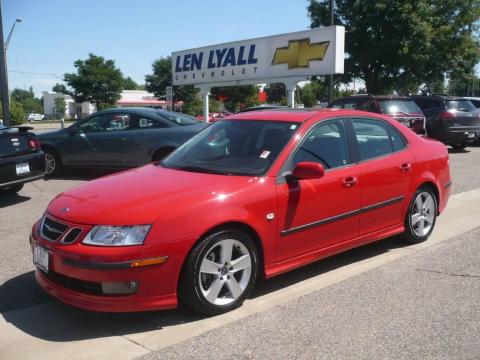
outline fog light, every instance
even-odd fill
[[[102,292],[105,294],[116,295],[120,295],[133,294],[137,292],[138,288],[138,282],[136,281],[131,281],[129,282],[102,282]]]

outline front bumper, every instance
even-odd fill
[[[45,240],[38,232],[39,223],[34,225],[30,240],[31,246],[41,246],[49,252],[49,265],[47,273],[40,269],[36,270],[35,276],[39,285],[48,293],[59,300],[73,306],[93,311],[110,312],[122,312],[143,311],[175,308],[177,304],[176,286],[181,262],[177,261],[175,256],[162,264],[139,267],[130,267],[134,260],[154,258],[156,251],[165,251],[165,249],[146,248],[142,246],[136,246],[117,248],[106,248],[84,245],[79,240],[72,244],[63,244]],[[133,282],[137,283],[134,294],[107,294],[102,291],[102,285],[109,284],[119,284]]]

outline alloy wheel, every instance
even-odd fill
[[[412,229],[417,236],[422,237],[429,233],[434,223],[435,217],[436,208],[435,201],[432,195],[428,192],[422,192],[417,195],[414,201],[413,210],[411,213],[411,223]]]
[[[51,154],[47,152],[45,154],[45,172],[48,176],[49,175],[55,172],[56,166],[56,161],[55,157]]]
[[[252,261],[250,253],[245,245],[240,241],[233,239],[224,239],[214,244],[205,254],[202,260],[199,272],[199,279],[200,289],[205,299],[210,303],[214,305],[229,305],[237,299],[242,296],[249,284],[252,272]]]

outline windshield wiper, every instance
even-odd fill
[[[172,168],[179,170],[197,172],[213,174],[230,175],[230,173],[228,172],[206,168],[205,168],[198,166],[180,166]]]

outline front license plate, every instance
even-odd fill
[[[19,163],[17,164],[16,165],[16,173],[17,175],[21,175],[25,174],[30,173],[30,168],[28,163]]]
[[[468,133],[468,138],[470,139],[475,138],[475,133]]]
[[[49,252],[45,248],[35,245],[33,247],[33,261],[36,266],[41,270],[48,272],[49,268]]]

